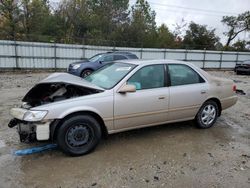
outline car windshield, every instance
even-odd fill
[[[113,87],[135,67],[135,65],[126,63],[120,63],[116,62],[118,63],[110,63],[101,68],[85,78],[85,80],[86,80],[96,85],[105,89],[110,89]]]
[[[94,62],[101,58],[102,56],[102,54],[97,54],[99,55],[96,55],[90,58],[89,60],[90,62]]]

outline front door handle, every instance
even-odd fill
[[[158,99],[160,100],[165,99],[165,96],[159,96]]]
[[[205,94],[206,92],[206,90],[201,90],[201,94]]]

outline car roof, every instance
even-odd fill
[[[117,54],[130,55],[135,55],[133,53],[125,51],[112,51],[105,53],[108,54]]]
[[[128,60],[119,60],[119,62],[123,63],[127,63],[137,65],[143,65],[158,64],[171,64],[169,63],[174,64],[189,64],[188,62],[177,60],[160,59],[154,60],[150,59],[144,60],[146,59],[130,59]]]
[[[95,54],[98,55],[110,55],[114,54],[119,55],[136,55],[130,52],[124,51],[110,51],[108,52]]]

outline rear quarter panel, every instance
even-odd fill
[[[220,100],[222,109],[223,110],[230,107],[236,103],[237,101],[237,96],[235,92],[233,90],[233,86],[234,84],[232,80],[222,78],[212,77],[210,80],[210,89],[209,98],[216,98]]]
[[[199,73],[205,77],[209,84],[209,88],[208,93],[207,100],[213,98],[217,98],[221,103],[222,110],[223,110],[230,107],[236,103],[238,98],[235,91],[233,91],[233,87],[234,83],[232,80],[224,78],[216,77],[211,75],[205,71],[194,66],[192,67],[197,70]]]

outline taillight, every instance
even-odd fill
[[[233,85],[232,89],[235,93],[236,91],[236,85]]]

